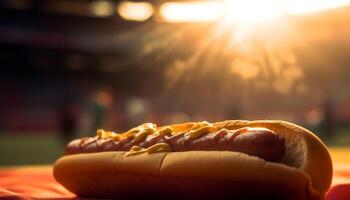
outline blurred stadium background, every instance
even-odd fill
[[[94,135],[97,128],[120,131],[125,130],[143,122],[153,122],[162,124],[201,120],[216,121],[227,119],[279,119],[294,122],[315,131],[330,146],[350,146],[350,140],[350,1],[257,1],[216,0],[206,1],[173,1],[157,0],[147,1],[69,0],[0,0],[0,166],[35,164],[50,164],[59,156],[63,154],[65,145],[71,138]]]

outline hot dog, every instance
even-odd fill
[[[155,124],[144,124],[137,128],[143,137],[134,138],[137,134],[115,140],[113,137],[117,137],[115,133],[107,133],[107,135],[103,129],[98,131],[99,136],[91,138],[84,138],[75,140],[68,144],[66,151],[66,154],[86,153],[110,151],[127,151],[136,146],[143,148],[147,148],[158,143],[167,143],[173,152],[192,151],[208,151],[212,150],[221,151],[233,151],[245,153],[249,155],[256,156],[267,161],[279,161],[283,156],[285,150],[284,139],[269,129],[263,128],[255,128],[247,127],[236,130],[230,130],[224,129],[218,130],[205,128],[210,126],[203,126],[197,129],[193,129],[192,132],[184,132],[173,134],[174,131],[169,127],[166,127],[159,131],[160,134],[154,136],[152,133],[157,132]],[[148,129],[148,131],[141,132]]]
[[[331,159],[325,146],[314,134],[296,125],[280,121],[240,121],[231,120],[213,123],[204,122],[179,124],[160,127],[150,123],[143,124],[123,133],[117,133],[101,130],[97,131],[96,137],[78,139],[74,140],[67,145],[66,154],[54,164],[54,174],[57,181],[76,194],[87,197],[114,198],[132,198],[145,197],[173,199],[208,198],[236,198],[246,199],[258,197],[293,199],[321,199],[330,184],[332,173]]]

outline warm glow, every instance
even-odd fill
[[[350,0],[218,0],[214,1],[173,2],[168,2],[161,5],[160,10],[161,17],[166,21],[171,22],[206,22],[219,20],[221,17],[230,22],[241,24],[259,23],[278,19],[284,15],[298,15],[321,11],[348,5],[350,5]]]
[[[114,5],[110,1],[106,1],[103,0],[99,1],[92,1],[90,5],[91,13],[98,17],[108,17],[114,14]]]
[[[243,0],[245,1],[237,0],[225,0],[226,6],[226,14],[227,12],[225,19],[232,22],[243,24],[257,22],[261,22],[275,19],[282,16],[282,11],[280,1],[276,0]]]
[[[259,73],[259,68],[251,62],[249,60],[237,59],[236,59],[231,67],[231,72],[237,74],[245,80],[255,78]]]
[[[299,0],[286,0],[284,4],[284,8],[286,13],[293,15],[297,15],[310,13],[322,11],[340,7],[350,5],[350,0]]]
[[[117,11],[121,17],[122,17],[126,20],[135,21],[144,21],[148,19],[153,15],[154,11],[154,9],[151,3],[147,2],[138,2],[124,1],[120,3],[117,9]]]
[[[168,2],[161,5],[160,10],[161,15],[166,21],[171,22],[201,22],[205,21],[205,22],[218,20],[223,13],[223,5],[218,2]]]

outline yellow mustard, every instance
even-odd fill
[[[126,153],[126,156],[132,156],[141,154],[146,153],[150,154],[158,152],[158,153],[163,152],[171,152],[171,148],[170,148],[169,144],[165,143],[160,143],[153,145],[147,148],[143,148],[138,146],[133,146],[130,150],[130,151]]]
[[[188,133],[189,137],[195,139],[201,137],[202,135],[210,133],[216,130],[217,129],[213,126],[209,125],[210,126],[204,126],[195,130],[192,130]]]
[[[161,129],[156,133],[159,135],[164,135],[171,136],[174,131],[173,128],[172,128],[168,126],[166,127],[165,127]]]
[[[141,125],[130,130],[123,134],[122,135],[127,138],[127,137],[131,137],[136,136],[134,135],[141,132],[145,132],[152,133],[156,131],[156,125],[152,123],[145,123]]]
[[[133,131],[134,136],[134,140],[137,142],[142,140],[149,135],[153,134],[157,132],[156,125],[151,123],[146,123],[136,128],[136,131]]]
[[[135,134],[134,140],[137,142],[141,141],[142,140],[146,137],[148,137],[146,136],[150,134],[151,133],[144,131],[146,132],[142,132]]]
[[[111,140],[112,139],[115,141],[119,141],[125,138],[120,134],[113,134],[115,135],[111,136]]]
[[[138,146],[134,146],[129,150],[132,151],[139,151],[143,149],[142,147]]]
[[[156,124],[150,123],[145,123],[126,132],[122,134],[117,134],[113,132],[107,131],[105,131],[101,129],[97,130],[97,137],[101,139],[101,138],[104,139],[111,138],[114,140],[119,141],[126,138],[133,137],[133,139],[137,142],[141,141],[147,137],[149,135],[164,135],[171,136],[175,134],[174,129],[169,126],[167,126],[157,130],[157,128]],[[195,138],[193,139],[198,138],[205,134],[207,134],[217,130],[217,129],[208,122],[206,121],[202,121],[204,122],[199,122],[194,125],[190,128],[189,132],[183,132],[178,134],[186,134],[190,136],[188,137]]]
[[[97,134],[96,134],[99,139],[105,139],[113,137],[115,135],[117,135],[113,132],[109,131],[104,131],[103,129],[99,129],[98,131],[97,129]]]
[[[206,121],[201,121],[203,122],[199,122],[192,126],[191,129],[191,130],[195,130],[201,128],[201,127],[210,126],[211,124],[210,123]]]

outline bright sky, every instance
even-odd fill
[[[217,0],[201,2],[203,1],[185,2],[171,2],[165,3],[161,6],[160,11],[161,15],[168,21],[174,22],[199,21],[211,21],[216,20],[223,16],[226,19],[240,23],[255,22],[264,21],[276,18],[283,15],[300,15],[335,8],[350,5],[350,0],[243,0],[225,0],[221,1]]]
[[[350,0],[284,0],[284,8],[288,14],[302,14],[320,11],[345,6],[349,6],[350,4]]]
[[[277,18],[284,15],[299,15],[321,11],[340,7],[350,5],[350,0],[212,0],[210,1],[186,1],[178,2],[174,1],[161,4],[159,13],[164,20],[170,22],[187,22],[210,21],[215,21],[222,17],[227,20],[237,23],[244,23],[259,22]],[[146,20],[156,13],[152,4],[146,1],[133,2],[131,1],[122,1],[118,6],[117,11],[124,19],[131,20],[142,21]],[[108,5],[102,0],[99,4],[94,5],[94,13],[101,15],[110,15],[110,9],[106,9]]]

